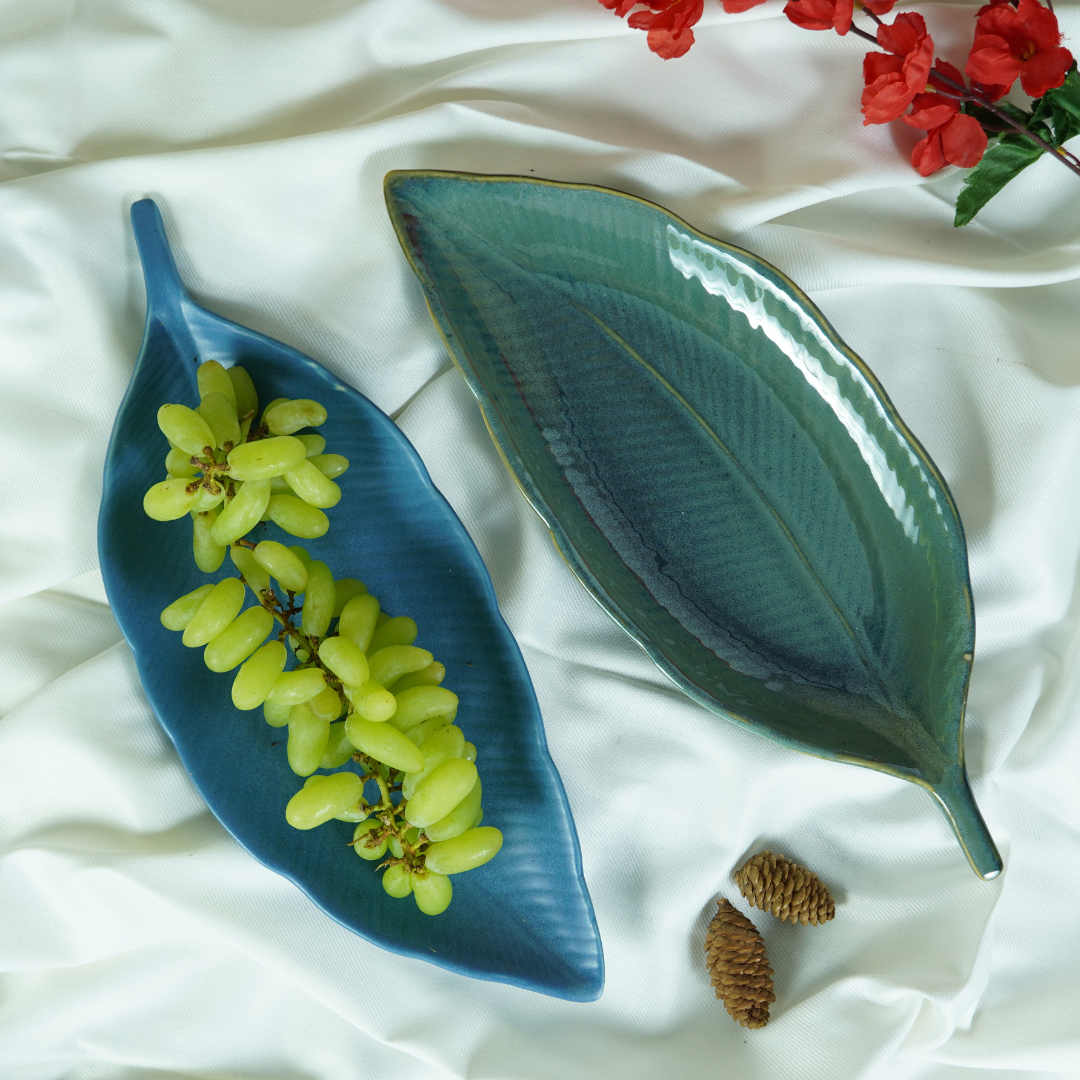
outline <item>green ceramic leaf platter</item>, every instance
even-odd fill
[[[865,364],[847,348],[808,298],[779,271],[748,252],[703,235],[672,214],[641,199],[601,188],[539,180],[423,171],[389,173],[385,191],[391,219],[451,354],[475,394],[498,450],[579,579],[673,681],[703,706],[794,750],[887,772],[923,786],[937,798],[977,874],[994,878],[1002,863],[969,790],[963,762],[963,720],[974,646],[974,621],[962,524],[945,482]]]

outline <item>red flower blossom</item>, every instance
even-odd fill
[[[980,161],[987,147],[987,136],[975,118],[960,112],[960,102],[935,91],[914,95],[911,113],[902,117],[903,121],[913,127],[924,130],[928,133],[912,150],[912,165],[925,177],[950,163],[969,169]],[[963,77],[959,71],[944,61],[937,61],[935,69],[963,86]],[[952,91],[956,89],[935,79],[932,72],[928,82],[938,90]]]
[[[850,28],[853,12],[853,0],[789,0],[784,9],[784,14],[796,25],[808,30],[824,30],[835,29],[841,35],[845,35]],[[877,15],[882,15],[891,10],[896,0],[864,0],[863,6]]]
[[[703,0],[600,0],[601,4],[623,17],[640,2],[649,9],[635,12],[628,18],[628,26],[648,31],[648,47],[664,59],[676,58],[685,54],[693,44],[695,39],[691,27],[698,22],[703,13]]]
[[[1036,0],[1020,0],[1017,9],[1006,3],[997,3],[981,9],[976,23],[975,38],[965,69],[966,73],[981,84],[992,101],[1006,94],[1019,76],[1024,93],[1036,98],[1062,84],[1073,61],[1072,52],[1060,46],[1061,36],[1055,15]]]
[[[632,27],[648,31],[648,47],[665,59],[676,58],[685,54],[696,40],[691,28],[700,20],[703,13],[703,0],[600,0],[601,4],[622,18],[639,4],[647,9],[632,13],[627,23]],[[724,10],[729,13],[739,13],[762,4],[766,0],[722,0]],[[869,0],[868,5],[887,5],[881,10],[888,10],[896,0]]]
[[[865,88],[862,95],[862,107],[865,125],[883,123],[900,118],[916,95],[925,89],[933,60],[934,46],[922,17],[913,13],[902,13],[889,25],[878,26],[877,42],[891,54],[867,53],[864,59],[864,76]]]

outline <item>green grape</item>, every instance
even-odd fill
[[[368,680],[369,665],[366,657],[357,645],[347,638],[337,636],[326,638],[319,647],[319,656],[322,663],[332,671],[344,684],[362,687]],[[325,623],[329,624],[329,614]],[[307,602],[305,598],[305,612]]]
[[[170,477],[195,477],[199,471],[197,467],[191,463],[191,455],[178,448],[172,448],[167,455],[165,465]]]
[[[340,578],[335,583],[335,597],[332,617],[337,617],[341,615],[346,604],[355,596],[365,594],[367,590],[365,584],[357,579],[347,578]]]
[[[319,694],[325,687],[325,677],[318,668],[305,668],[281,673],[267,696],[267,700],[282,705],[297,705],[307,701]]]
[[[426,869],[412,875],[413,896],[418,908],[427,915],[433,916],[443,913],[452,901],[452,885],[449,877]]]
[[[355,823],[366,820],[370,814],[370,808],[362,797],[357,803],[347,808],[335,816],[337,820]]]
[[[464,739],[460,728],[444,724],[439,727],[429,731],[420,746],[424,759],[423,768],[406,777],[402,786],[402,794],[407,799],[411,799],[426,779],[433,773],[436,768],[448,760],[461,758],[464,750]],[[417,741],[414,734],[413,741]]]
[[[407,734],[418,746],[422,746],[429,736],[434,732],[446,727],[452,726],[453,722],[448,716],[437,716],[421,722],[409,730]]]
[[[235,404],[223,394],[215,391],[206,395],[196,410],[207,423],[214,435],[213,446],[223,448],[240,445],[240,431]]]
[[[160,618],[163,626],[170,630],[181,631],[185,629],[203,602],[213,589],[213,584],[208,583],[174,601],[162,610]]]
[[[349,739],[358,750],[394,769],[407,773],[418,772],[424,768],[424,755],[418,747],[402,733],[384,723],[373,723],[354,713],[346,719],[346,729]]]
[[[150,518],[160,521],[176,520],[186,515],[193,509],[199,498],[199,489],[189,490],[195,482],[183,477],[176,477],[154,484],[144,495],[143,506],[144,511]]]
[[[358,856],[368,861],[378,861],[385,855],[388,845],[385,835],[376,840],[374,846],[369,846],[369,840],[375,839],[372,835],[383,828],[382,823],[376,819],[370,819],[361,822],[354,831],[353,838],[353,848]]]
[[[312,558],[305,548],[300,545],[289,545],[289,550],[293,552],[297,557],[304,564],[305,568],[309,568],[312,562]]]
[[[397,704],[392,720],[395,727],[404,732],[429,719],[455,713],[458,706],[458,697],[453,692],[438,686],[425,685],[409,688],[394,694]]]
[[[232,691],[232,700],[235,707],[241,710],[251,710],[264,703],[267,695],[282,672],[287,658],[285,646],[280,641],[273,641],[265,644],[243,663],[233,682]],[[287,713],[281,724],[287,723]]]
[[[287,592],[300,593],[304,592],[307,582],[307,571],[300,559],[284,545],[276,541],[262,541],[254,549],[254,558]]]
[[[453,874],[465,872],[476,868],[491,860],[500,850],[503,840],[502,834],[496,827],[473,828],[458,836],[432,844],[425,852],[425,867],[430,871],[442,874]]]
[[[291,495],[295,494],[289,486],[283,475],[271,478],[270,483],[271,496],[278,494],[284,494]]]
[[[268,415],[271,410],[280,404],[287,402],[290,399],[284,398],[276,398],[269,403],[264,410],[260,419],[260,424],[264,424]]]
[[[335,583],[331,572],[326,563],[316,560],[307,565],[308,579],[302,612],[302,628],[307,636],[321,639],[325,637],[332,618],[335,595]],[[367,667],[365,658],[365,673]]]
[[[473,743],[466,741],[464,745],[463,757],[467,760],[475,763],[477,751],[476,747]]]
[[[301,441],[290,436],[284,436],[245,443],[235,447],[228,455],[229,471],[234,478],[242,480],[268,480],[287,471],[306,458],[306,449]]]
[[[432,662],[432,653],[410,645],[390,645],[377,650],[368,649],[370,678],[384,686],[391,684],[404,674],[425,668]]]
[[[439,765],[421,782],[408,804],[406,811],[406,819],[416,827],[423,828],[445,817],[469,794],[477,780],[477,771],[474,764],[461,758],[452,758]]]
[[[270,588],[270,577],[266,570],[256,562],[251,549],[238,546],[234,544],[230,549],[230,557],[234,565],[241,574],[248,586],[257,594]]]
[[[313,433],[297,435],[296,437],[302,441],[307,448],[307,454],[308,458],[322,454],[325,449],[326,443],[325,438],[321,435]]]
[[[400,616],[388,619],[377,626],[371,641],[365,651],[371,654],[391,646],[411,646],[417,636],[417,625],[414,620],[406,616]]]
[[[345,731],[345,721],[330,723],[327,746],[319,765],[320,769],[336,769],[350,760],[355,750]]]
[[[222,502],[225,496],[225,487],[216,480],[203,480],[198,487],[196,502],[192,508],[192,512],[204,512],[214,508]]]
[[[294,705],[288,702],[279,704],[267,699],[263,705],[263,714],[266,721],[271,727],[284,727],[289,721]]]
[[[353,703],[357,713],[363,718],[371,722],[380,723],[390,719],[396,709],[396,698],[378,683],[369,680],[357,688],[345,683],[343,687],[346,694]]]
[[[255,526],[266,507],[269,497],[269,482],[265,480],[251,480],[240,485],[236,494],[220,514],[214,526],[213,534],[215,541],[226,546],[241,538]]]
[[[383,887],[387,894],[396,898],[405,898],[412,890],[412,875],[406,866],[400,864],[396,864],[387,868],[383,875],[382,880]]]
[[[246,417],[249,425],[258,409],[258,400],[256,390],[249,374],[243,367],[236,365],[227,369],[226,373],[230,380],[234,391],[234,400],[238,417],[243,425]]]
[[[209,669],[218,673],[231,670],[246,660],[259,648],[274,627],[274,617],[262,607],[252,607],[241,613],[230,625],[207,644],[204,654],[204,661]]]
[[[341,499],[341,489],[335,482],[329,479],[309,460],[305,459],[283,474],[289,487],[305,502],[313,506],[324,509],[334,507]]]
[[[206,447],[213,447],[214,443],[213,433],[202,416],[188,407],[178,404],[167,404],[160,407],[157,414],[158,426],[172,444],[190,455],[202,455]]]
[[[397,858],[402,858],[404,854],[404,849],[400,840],[397,836],[392,835],[388,837],[388,847],[391,855]]]
[[[295,828],[305,830],[313,828],[331,819],[340,811],[356,801],[362,793],[363,785],[358,776],[350,772],[341,772],[328,776],[314,777],[290,799],[285,811],[286,821]]]
[[[343,710],[343,703],[336,690],[329,686],[307,701],[307,705],[316,715],[329,721],[336,720],[341,714]]]
[[[441,819],[426,826],[423,831],[430,841],[435,842],[446,840],[462,834],[476,824],[476,819],[481,807],[482,785],[478,776],[475,785],[465,797],[448,813]]]
[[[264,415],[264,419],[272,435],[290,435],[301,428],[322,426],[328,416],[323,405],[309,399],[285,400],[269,408]]]
[[[365,592],[348,600],[341,613],[338,628],[338,634],[351,640],[366,652],[373,636],[379,611],[379,601],[373,596]]]
[[[207,644],[227,627],[238,615],[244,602],[245,590],[239,579],[230,577],[218,582],[207,596],[185,629],[183,635],[183,645],[190,647],[200,647]]]
[[[266,507],[267,520],[271,520],[280,528],[291,535],[308,539],[319,538],[329,530],[329,519],[323,511],[290,494],[272,494]]]
[[[349,469],[349,460],[342,455],[334,454],[309,455],[307,460],[314,466],[326,477],[331,481]]]
[[[484,813],[482,807],[478,812],[476,817],[471,828],[475,828],[480,825],[483,819]]]
[[[197,377],[198,391],[202,400],[212,393],[222,394],[230,403],[235,411],[238,407],[238,400],[234,385],[228,371],[218,362],[214,360],[209,360],[200,365],[196,373]]]
[[[297,775],[308,776],[319,767],[327,748],[329,737],[329,722],[315,715],[306,704],[298,704],[293,708],[288,725],[289,732],[287,750],[289,765]],[[342,807],[349,805],[347,801]],[[351,801],[355,801],[355,795]],[[362,794],[362,783],[360,789]]]
[[[433,661],[428,667],[405,675],[394,682],[389,688],[395,695],[412,688],[423,686],[438,686],[443,682],[446,672],[445,666],[437,661]]]
[[[225,554],[225,546],[217,543],[212,536],[212,528],[218,516],[217,509],[196,513],[193,519],[193,554],[195,563],[200,570],[206,573],[215,573],[223,563]]]

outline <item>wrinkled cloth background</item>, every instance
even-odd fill
[[[594,0],[3,0],[0,24],[0,1072],[4,1080],[199,1078],[564,1080],[680,1078],[953,1080],[1080,1075],[1077,783],[1080,760],[1077,563],[1080,552],[1080,180],[1043,159],[961,232],[951,226],[956,170],[922,181],[906,161],[918,134],[902,125],[862,128],[858,111],[864,43],[789,25],[777,0],[737,17],[710,0],[690,55],[668,63]],[[206,305],[309,353],[395,416],[478,544],[536,685],[552,753],[569,794],[606,955],[607,990],[596,1004],[570,1004],[391,956],[342,929],[238,846],[210,814],[152,715],[102,589],[94,541],[104,450],[141,341],[144,293],[126,209],[144,193],[159,200],[186,283]],[[611,186],[659,202],[706,232],[755,251],[798,281],[875,372],[952,487],[967,530],[979,632],[965,743],[974,790],[1007,864],[997,882],[978,881],[928,795],[898,779],[796,755],[719,720],[681,696],[576,583],[497,458],[472,399],[441,346],[384,212],[380,182],[388,169],[420,167],[531,175]],[[756,914],[777,972],[777,1003],[768,1029],[745,1033],[724,1014],[705,978],[701,943],[717,894],[733,895],[730,870],[765,845],[812,865],[835,889],[838,917],[823,929],[792,927]],[[945,57],[963,66],[975,6],[920,6]],[[1080,9],[1058,5],[1067,44],[1080,53]]]

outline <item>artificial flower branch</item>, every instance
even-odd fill
[[[1066,141],[1080,134],[1080,76],[1071,52],[1063,47],[1054,9],[1036,0],[994,0],[977,11],[974,40],[963,72],[935,56],[934,44],[922,15],[904,11],[887,24],[880,17],[892,10],[896,0],[788,0],[783,10],[788,19],[805,30],[834,30],[842,36],[851,32],[885,51],[866,53],[863,62],[864,89],[861,100],[864,124],[881,124],[899,120],[926,133],[912,150],[912,165],[925,177],[950,163],[970,170],[957,200],[956,226],[968,223],[993,195],[1046,152],[1080,176],[1080,159],[1063,148]],[[598,0],[634,27],[647,31],[649,48],[665,59],[683,56],[694,43],[693,27],[704,13],[704,0]],[[1017,82],[1032,101],[1030,112],[1009,103],[996,104]],[[746,11],[766,0],[720,0],[728,13]],[[878,24],[874,36],[852,23],[856,8]]]
[[[969,102],[993,114],[1005,125],[1036,144],[1044,151],[1050,153],[1072,171],[1080,175],[1080,160],[1062,146],[1054,146],[1015,120],[985,96],[946,75],[939,69],[935,68],[933,73],[936,79],[958,92],[954,93],[927,84],[926,93],[935,93],[958,102]],[[853,24],[849,28],[850,32],[877,45],[878,38]],[[866,13],[880,26],[888,25],[867,9]]]

